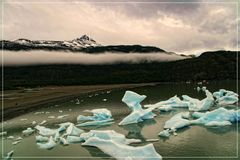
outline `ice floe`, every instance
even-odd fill
[[[239,100],[238,96],[239,96],[238,94],[232,91],[229,91],[224,89],[220,89],[219,91],[213,93],[213,96],[216,98],[216,102],[220,105],[229,105],[237,103]]]
[[[240,110],[228,110],[222,107],[217,109],[216,109],[212,111],[200,114],[198,113],[195,117],[199,117],[199,118],[195,120],[191,120],[191,124],[202,124],[206,126],[220,126],[231,125],[232,122],[240,121]],[[194,114],[196,115],[196,113]]]
[[[51,149],[55,147],[57,145],[53,139],[53,137],[51,136],[48,141],[49,142],[43,143],[37,143],[38,147],[41,149]]]
[[[167,129],[176,130],[190,125],[190,121],[187,119],[183,118],[186,113],[185,112],[181,112],[177,114],[172,117],[172,118],[165,122],[164,128]]]
[[[79,124],[76,126],[86,126],[103,125],[108,125],[114,123],[112,122],[113,120],[112,115],[110,111],[108,109],[104,108],[100,109],[86,110],[85,111],[85,112],[89,112],[93,114],[92,116],[88,116],[80,115],[77,117],[77,120]],[[79,123],[82,121],[86,121],[88,122]]]
[[[28,136],[32,134],[34,131],[31,127],[26,128],[28,129],[22,131],[22,133],[24,136]]]
[[[7,132],[5,131],[3,132],[1,132],[0,135],[1,136],[7,135]]]
[[[37,125],[37,126],[34,128],[38,130],[40,135],[45,136],[52,136],[56,134],[57,130],[58,129],[54,129],[46,128],[47,127]]]
[[[188,97],[190,96],[184,95],[182,96],[184,100],[185,101],[190,103],[188,103],[189,111],[206,111],[210,109],[214,104],[214,100],[213,96],[211,92],[207,90],[205,90],[206,98],[202,99],[204,100],[199,100],[194,98]]]
[[[128,141],[125,137],[124,135],[117,133],[114,131],[90,131],[90,133],[86,133],[81,135],[85,141],[82,145],[85,146],[93,146],[98,148],[104,152],[105,153],[110,155],[115,158],[119,160],[124,160],[128,159],[135,160],[148,160],[152,159],[161,160],[162,158],[155,150],[153,144],[149,144],[144,146],[137,147],[129,146],[128,144],[133,142],[135,141]]]
[[[122,99],[122,103],[123,102],[133,111],[119,123],[119,125],[123,125],[135,123],[141,122],[147,119],[152,119],[156,116],[152,111],[153,109],[154,111],[155,107],[150,107],[146,109],[143,109],[140,103],[147,97],[144,95],[140,95],[134,92],[130,91],[126,91]]]

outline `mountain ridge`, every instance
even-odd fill
[[[68,51],[75,52],[96,53],[112,52],[131,53],[137,53],[135,52],[142,53],[163,52],[167,54],[169,53],[160,48],[152,46],[134,45],[106,45],[104,46],[98,43],[87,35],[84,35],[79,38],[78,38],[71,40],[65,41],[43,40],[31,40],[23,38],[18,39],[13,41],[7,40],[1,40],[0,43],[0,47],[4,49],[4,50],[17,51],[25,50],[25,51],[34,50],[38,50],[57,51]]]

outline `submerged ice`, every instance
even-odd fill
[[[133,111],[118,124],[120,125],[124,125],[128,124],[141,122],[147,119],[153,119],[156,115],[151,111],[156,108],[152,107],[150,107],[146,109],[143,109],[140,103],[147,97],[144,95],[140,95],[134,92],[130,91],[126,91],[122,99],[122,103],[123,102]]]

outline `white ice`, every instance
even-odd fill
[[[169,137],[170,135],[168,128],[167,130],[165,130],[161,131],[158,135],[161,137]]]
[[[147,97],[144,95],[140,95],[134,92],[130,91],[126,91],[122,99],[122,103],[123,102],[133,111],[119,123],[119,125],[123,125],[135,123],[141,122],[147,119],[152,119],[156,116],[152,111],[153,109],[154,111],[155,107],[150,107],[146,109],[143,109],[140,103]]]
[[[175,115],[169,120],[165,122],[164,128],[166,129],[170,129],[174,131],[175,130],[185,127],[190,125],[190,121],[187,119],[182,118],[188,113],[185,112],[181,112]]]
[[[22,131],[22,134],[25,136],[31,135],[34,131],[30,126],[28,129],[27,127],[27,129]]]
[[[81,136],[79,135],[85,132],[81,129],[77,128],[74,124],[70,124],[66,130],[66,135],[77,136]]]
[[[37,135],[36,138],[36,142],[48,142],[50,140],[48,139],[50,138],[46,137],[40,135]]]

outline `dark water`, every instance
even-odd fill
[[[148,120],[141,123],[122,126],[118,126],[118,124],[129,112],[128,107],[123,103],[121,101],[122,96],[124,95],[125,89],[118,89],[120,90],[115,90],[110,93],[104,92],[98,92],[91,97],[88,95],[80,96],[78,100],[83,101],[79,104],[75,104],[75,100],[59,104],[17,117],[3,123],[4,125],[4,130],[8,131],[8,136],[12,135],[16,138],[21,135],[21,132],[27,127],[31,126],[32,121],[40,122],[47,119],[47,123],[43,125],[52,128],[57,128],[56,124],[69,121],[76,123],[76,117],[80,114],[87,114],[82,111],[86,109],[104,108],[108,108],[112,113],[115,120],[115,123],[110,126],[100,127],[89,127],[81,128],[87,131],[92,129],[107,130],[114,130],[125,135],[129,138],[134,138],[141,139],[143,142],[134,146],[145,145],[149,143],[153,143],[156,150],[165,159],[207,159],[215,159],[219,158],[226,159],[232,159],[237,156],[239,151],[238,146],[238,139],[239,133],[238,124],[234,124],[230,126],[217,128],[200,126],[198,125],[192,126],[179,130],[177,136],[171,136],[167,139],[165,139],[158,137],[158,133],[163,130],[164,123],[175,114],[182,111],[188,111],[185,109],[177,109],[173,111],[165,113],[156,111],[157,117],[153,120]],[[51,150],[43,150],[38,148],[35,142],[35,134],[25,138],[17,145],[12,145],[13,140],[5,139],[1,141],[4,154],[14,149],[14,159],[19,159],[20,157],[23,159],[31,158],[48,159],[47,157],[53,157],[50,159],[57,159],[65,157],[65,159],[73,158],[90,159],[105,159],[110,157],[95,147],[82,147],[81,144],[72,144],[68,146],[57,145],[56,147]],[[196,88],[197,84],[160,84],[162,85],[139,87],[130,90],[147,95],[146,101],[144,99],[144,104],[156,103],[156,102],[167,99],[175,95],[180,96],[184,94],[201,99],[205,97],[204,92],[198,92],[193,88]],[[210,83],[205,85],[209,90],[213,92],[222,88],[234,91],[236,92],[236,82],[232,81],[224,81],[226,82]],[[49,119],[48,116],[55,116],[64,115],[66,114],[70,115],[63,119]],[[147,142],[146,139],[159,139],[159,141],[153,142]],[[44,112],[44,114],[33,114],[36,112]],[[238,106],[231,106],[230,108],[235,108]],[[107,98],[106,102],[102,101]],[[58,110],[63,111],[61,114]]]

